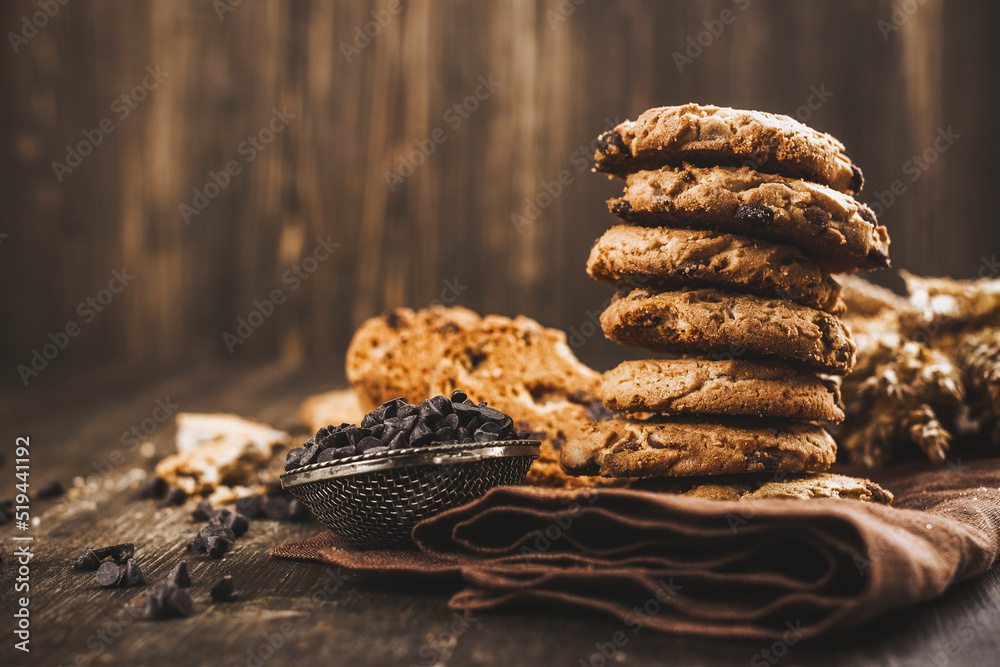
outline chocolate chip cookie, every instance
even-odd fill
[[[680,284],[714,286],[796,301],[803,305],[839,314],[844,310],[839,298],[840,286],[829,274],[791,245],[778,245],[745,236],[712,231],[619,225],[608,230],[592,247],[586,271],[594,279],[613,285],[676,287]]]
[[[627,121],[600,135],[595,155],[597,170],[618,175],[685,162],[703,166],[751,166],[760,171],[810,180],[849,194],[860,193],[864,180],[861,170],[846,156],[843,144],[832,136],[817,131],[787,116],[721,107],[689,104],[681,106],[653,108],[643,113],[634,121]]]
[[[855,361],[855,344],[849,332],[839,319],[829,314],[790,302],[705,288],[658,293],[645,287],[619,293],[600,317],[603,331],[608,338],[620,343],[657,351],[674,352],[703,352],[715,359],[739,358],[745,355],[767,357],[803,365],[825,372],[844,374],[849,373]]]
[[[796,370],[784,364],[741,360],[709,360],[692,358],[672,360],[659,359],[628,361],[605,373],[600,392],[606,406],[611,410],[633,412],[677,413],[779,417],[798,420],[841,421],[845,417],[840,404],[839,384],[834,381],[821,379],[813,372]]]
[[[788,421],[777,419],[745,419],[697,416],[659,417],[644,420],[614,419],[596,423],[562,447],[560,463],[571,474],[623,477],[679,476],[815,471],[826,470],[834,460],[837,447],[831,436],[821,427],[813,423]]]
[[[830,273],[851,272],[858,269],[876,269],[889,267],[889,238],[886,227],[880,226],[872,210],[850,196],[808,181],[763,173],[746,167],[736,168],[725,167],[705,168],[683,165],[629,174],[622,198],[608,200],[609,209],[623,220],[649,225],[676,226],[699,229],[716,229],[798,246],[803,252]]]

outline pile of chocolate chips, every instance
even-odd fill
[[[240,537],[246,533],[249,528],[249,521],[247,517],[239,512],[232,512],[227,509],[214,509],[207,500],[202,500],[192,514],[192,518],[198,521],[208,521],[207,525],[200,529],[199,533],[187,544],[187,551],[195,553],[206,553],[212,558],[219,559],[234,546],[236,538]]]
[[[477,405],[469,400],[464,392],[457,390],[449,398],[441,395],[429,398],[418,405],[409,404],[402,398],[392,399],[366,415],[360,425],[345,424],[323,427],[301,447],[296,447],[288,453],[285,464],[286,471],[304,466],[367,453],[422,447],[438,444],[487,442],[522,439],[523,435],[516,430],[511,417],[483,402]]]
[[[74,562],[74,568],[79,570],[96,571],[95,580],[101,586],[107,588],[119,586],[124,587],[146,586],[145,578],[134,558],[135,548],[132,543],[123,543],[94,550],[88,547],[84,549],[80,556]],[[123,564],[125,567],[124,574],[121,569]]]

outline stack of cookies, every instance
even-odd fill
[[[869,208],[854,199],[864,180],[838,140],[781,115],[690,104],[654,109],[601,135],[595,157],[597,170],[626,179],[624,195],[607,203],[621,222],[596,241],[588,262],[588,275],[619,290],[600,318],[605,336],[619,343],[682,356],[626,362],[605,374],[601,391],[604,403],[621,416],[593,423],[585,433],[562,447],[561,462],[568,473],[612,477],[647,477],[819,471],[833,463],[837,447],[820,422],[843,420],[838,376],[849,373],[855,361],[855,342],[839,316],[844,310],[839,284],[830,274],[888,267],[888,235]]]

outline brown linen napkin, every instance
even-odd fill
[[[897,496],[893,508],[850,500],[771,500],[728,502],[625,489],[564,492],[524,487],[501,487],[472,503],[424,521],[413,530],[418,551],[354,550],[329,532],[273,549],[275,557],[317,560],[361,571],[444,578],[454,584],[451,607],[472,611],[545,603],[557,606],[598,610],[619,618],[628,628],[722,636],[777,639],[791,632],[804,637],[844,629],[909,604],[937,596],[953,584],[988,570],[1000,552],[1000,457],[979,462],[924,471],[905,468],[880,481]]]

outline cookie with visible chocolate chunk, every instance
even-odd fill
[[[763,112],[693,104],[649,109],[633,121],[627,121],[599,136],[595,157],[597,170],[618,175],[685,162],[703,166],[751,166],[760,171],[810,180],[849,194],[859,193],[864,183],[862,172],[845,153],[844,145],[829,134],[819,132],[787,116]]]
[[[648,225],[720,230],[797,246],[807,256],[831,273],[852,272],[856,270],[886,268],[890,264],[888,250],[890,240],[886,228],[880,225],[870,208],[849,196],[812,182],[763,173],[746,167],[738,168],[720,167],[704,168],[685,165],[629,174],[622,197],[608,200],[609,209],[623,220]]]
[[[835,313],[843,312],[843,303],[839,300],[840,286],[832,276],[806,257],[796,246],[775,244],[741,235],[721,233],[717,231],[619,225],[607,230],[595,243],[588,258],[587,272],[593,278],[611,285],[652,286],[704,285],[790,299],[803,305]]]
[[[649,478],[634,482],[630,488],[634,489],[725,501],[737,501],[775,499],[807,499],[822,498],[849,499],[879,504],[890,505],[894,499],[892,493],[870,480],[829,473],[807,473],[793,474],[749,475],[736,475],[700,478]]]
[[[643,420],[614,419],[596,423],[562,447],[560,462],[569,474],[629,477],[680,476],[816,471],[826,470],[835,461],[836,445],[831,436],[817,424],[776,419],[758,419],[693,416],[659,417]]]
[[[764,416],[813,421],[842,421],[845,415],[840,404],[839,386],[836,382],[819,378],[815,373],[797,370],[785,364],[739,360],[710,360],[693,358],[672,360],[658,359],[627,361],[604,374],[600,393],[607,407],[614,411],[758,416]]]
[[[600,318],[603,331],[609,339],[624,344],[661,352],[703,352],[720,359],[748,356],[776,359],[826,372],[841,374],[849,373],[855,362],[855,345],[850,333],[836,316],[787,301],[733,293],[708,288],[658,292],[643,287],[627,292],[619,292]]]

